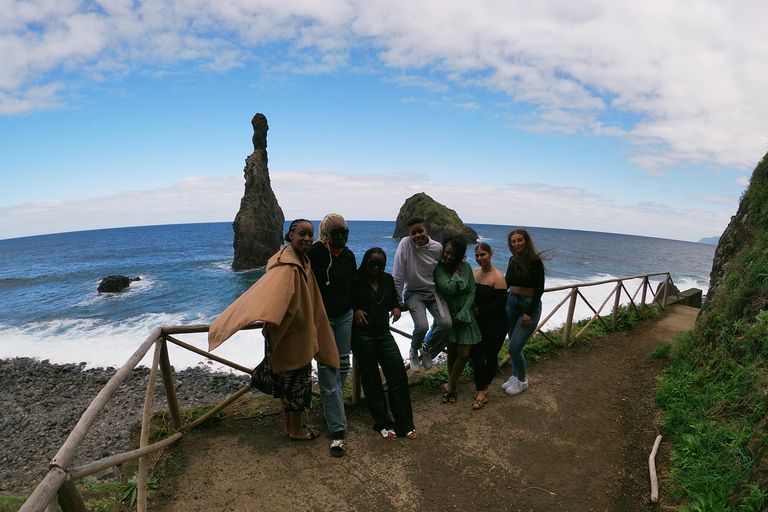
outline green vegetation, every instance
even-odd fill
[[[21,508],[22,504],[26,501],[27,497],[26,496],[22,496],[0,495],[0,512],[17,512]]]
[[[136,473],[123,485],[122,485],[120,497],[120,501],[129,502],[130,506],[134,506],[136,500],[138,496],[139,482],[138,473]],[[147,478],[147,498],[151,500],[151,490],[155,490],[159,488],[158,479],[150,475]]]
[[[665,410],[662,424],[673,446],[672,459],[674,466],[671,476],[675,494],[690,504],[687,511],[761,511],[768,505],[768,490],[763,482],[751,483],[749,477],[753,471],[754,454],[750,447],[768,446],[768,435],[758,425],[768,412],[768,366],[768,232],[768,160],[765,156],[754,172],[750,187],[742,199],[738,213],[724,234],[713,269],[713,284],[707,301],[693,332],[679,337],[654,352],[656,356],[668,356],[672,363],[661,379],[656,399]]]

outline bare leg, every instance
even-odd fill
[[[465,367],[469,356],[471,346],[467,345],[451,344],[454,345],[455,359],[452,366],[449,366],[449,380],[447,390],[454,393],[457,389],[457,382]],[[449,347],[449,355],[451,351]]]
[[[301,421],[301,414],[300,410],[295,412],[288,412],[284,413],[288,419],[288,433],[291,438],[299,439],[303,439],[307,436],[310,431],[302,426]]]

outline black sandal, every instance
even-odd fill
[[[292,441],[305,441],[314,440],[315,438],[319,437],[319,432],[311,428],[308,428],[306,434],[302,437],[290,437]]]
[[[457,397],[457,391],[451,392],[446,389],[444,384],[442,394],[442,403],[445,404],[452,403],[456,403]]]

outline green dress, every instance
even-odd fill
[[[446,334],[445,341],[449,343],[456,343],[464,345],[473,345],[479,343],[481,339],[481,333],[474,312],[475,282],[471,266],[463,260],[460,273],[449,272],[443,263],[438,264],[434,272],[434,277],[437,293],[443,297],[448,306],[451,317],[456,319],[460,322]]]

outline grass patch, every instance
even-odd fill
[[[28,497],[24,496],[0,495],[0,512],[17,512],[21,507]]]

